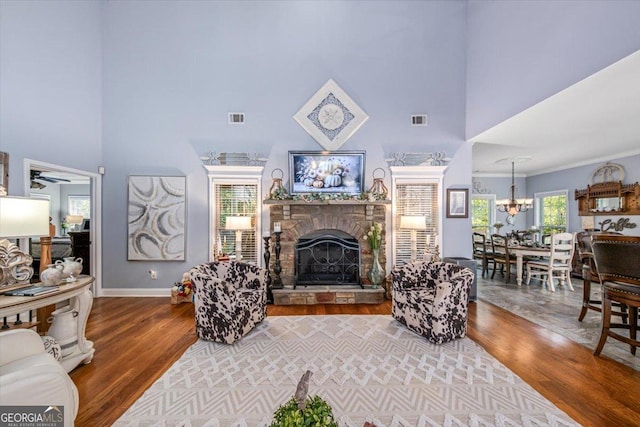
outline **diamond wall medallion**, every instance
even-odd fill
[[[359,128],[368,118],[367,114],[330,78],[307,102],[293,117],[306,132],[310,134],[325,150],[333,151],[339,149]]]

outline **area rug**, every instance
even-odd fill
[[[412,333],[389,316],[367,315],[334,315],[330,316],[293,316],[269,317],[247,336],[232,346],[199,340],[157,381],[141,397],[114,425],[119,426],[269,426],[274,410],[293,396],[298,380],[307,369],[313,372],[309,387],[309,395],[319,395],[331,405],[339,426],[361,427],[366,420],[380,427],[439,426],[578,426],[575,422],[470,339],[464,338],[442,345],[435,345]]]

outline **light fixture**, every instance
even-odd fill
[[[230,230],[236,230],[236,242],[235,246],[236,252],[236,261],[240,262],[242,258],[242,230],[252,230],[251,221],[251,217],[245,216],[230,216],[226,218],[225,229]]]
[[[33,274],[32,257],[21,251],[19,247],[7,240],[28,237],[49,236],[49,201],[44,199],[30,199],[32,198],[1,196],[0,201],[0,290],[6,290],[28,283]]]
[[[426,221],[426,217],[419,215],[401,215],[400,220],[400,229],[409,229],[411,233],[411,262],[417,261],[417,230],[427,230]]]
[[[506,213],[511,217],[515,216],[518,212],[525,212],[532,207],[533,201],[532,199],[515,199],[515,175],[514,171],[516,162],[512,161],[512,181],[510,189],[511,193],[510,192],[511,198],[509,199],[496,200],[496,204],[498,211]]]

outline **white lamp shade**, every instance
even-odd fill
[[[65,218],[65,222],[72,225],[75,224],[81,224],[83,221],[83,216],[81,215],[67,215]]]
[[[402,215],[400,218],[400,229],[427,230],[426,221],[426,217],[418,215]]]
[[[252,230],[251,221],[251,217],[245,216],[230,216],[226,218],[225,229],[230,230]]]
[[[42,236],[49,236],[49,201],[42,199],[36,199],[21,197],[13,197],[5,196],[0,198],[0,237],[5,238],[16,238]]]

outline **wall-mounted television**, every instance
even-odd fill
[[[289,151],[289,170],[290,194],[319,193],[337,193],[358,194],[363,192],[365,151],[312,152],[308,151],[297,152]]]

